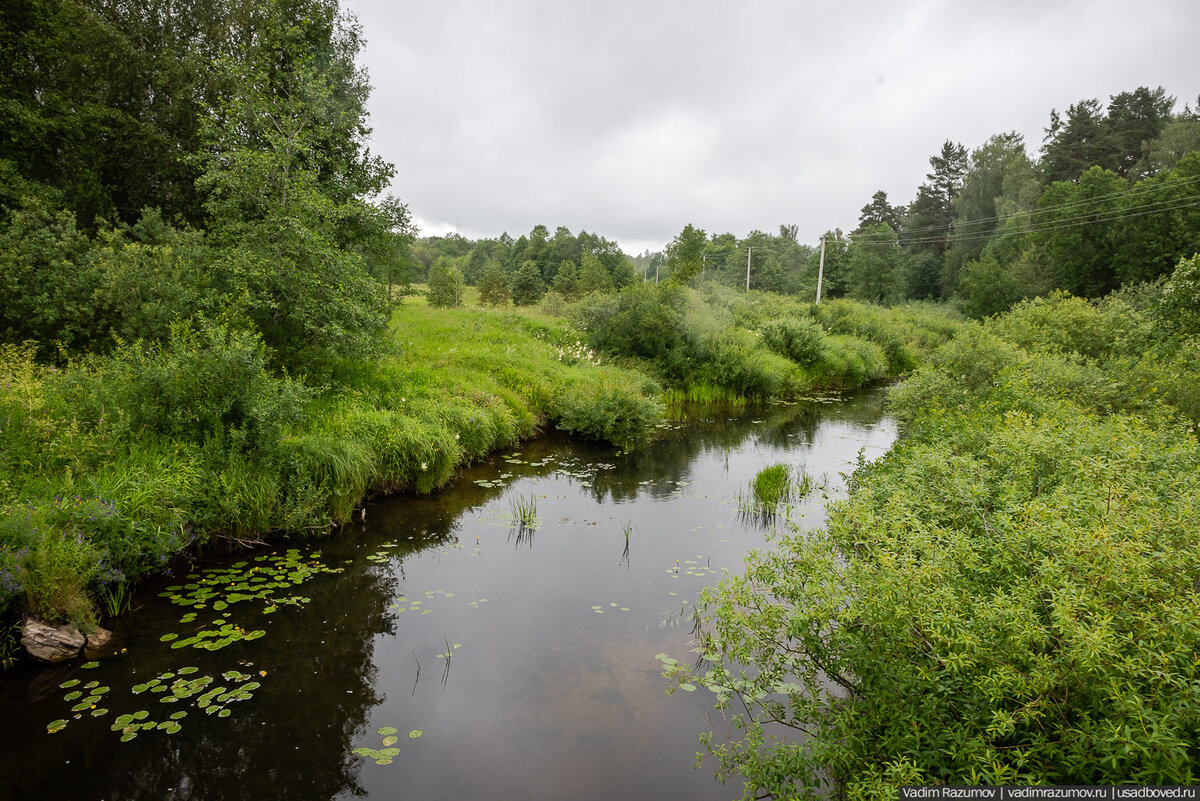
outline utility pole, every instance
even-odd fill
[[[750,289],[750,277],[751,261],[752,247],[748,246],[747,262],[746,285],[746,291],[748,292]]]
[[[819,305],[821,297],[823,274],[823,267],[825,255],[825,238],[821,237],[821,250],[820,255],[818,279],[816,295],[816,304]]]

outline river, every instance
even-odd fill
[[[554,436],[528,442],[466,470],[451,486],[434,496],[381,498],[333,538],[294,540],[230,558],[209,558],[141,586],[132,611],[114,621],[119,654],[91,663],[16,669],[0,676],[0,798],[54,799],[414,799],[723,799],[740,797],[742,788],[715,781],[711,762],[695,767],[700,732],[728,730],[706,689],[667,695],[658,653],[689,659],[693,603],[702,589],[741,567],[747,550],[769,546],[772,529],[738,508],[756,471],[779,461],[801,467],[825,485],[790,512],[797,526],[818,525],[861,449],[869,460],[887,451],[896,427],[882,412],[882,390],[674,422],[643,450],[627,455]],[[531,527],[513,523],[516,499],[537,508]]]

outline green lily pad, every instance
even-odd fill
[[[394,735],[383,738],[382,744],[386,747],[393,746],[398,741],[398,737]]]
[[[56,733],[66,727],[68,721],[61,719],[54,721],[47,725],[47,733]]]
[[[168,633],[163,635],[159,638],[161,642],[168,642],[177,639],[179,635],[176,633]]]
[[[80,679],[71,679],[66,681],[59,685],[60,689],[67,689],[76,686],[80,684]]]
[[[385,726],[378,729],[377,733],[384,736],[387,736],[396,734],[398,730],[394,727],[389,726]]]
[[[93,669],[99,666],[100,663],[96,661],[91,661],[80,665],[81,669]]]
[[[419,729],[412,729],[408,735],[410,739],[416,739],[422,736],[423,731]]]
[[[78,691],[73,691],[65,695],[63,700],[68,702],[73,701],[83,696],[82,692]]]

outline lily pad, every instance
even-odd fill
[[[71,679],[66,681],[58,686],[62,689],[67,689],[76,686],[80,684],[80,679]]]
[[[97,661],[91,661],[80,665],[81,669],[93,669],[99,666],[100,663]]]
[[[422,736],[423,731],[419,729],[412,729],[408,735],[410,739],[416,739]]]
[[[55,733],[62,730],[67,725],[67,721],[62,719],[54,721],[47,725],[47,729],[48,733]]]
[[[385,747],[389,747],[394,745],[398,741],[398,737],[394,735],[383,738],[382,743]]]
[[[378,729],[377,733],[384,736],[388,736],[396,734],[398,730],[394,727],[389,726],[385,726]]]

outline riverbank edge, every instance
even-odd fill
[[[149,542],[141,564],[108,564],[109,576],[70,577],[71,565],[46,565],[64,598],[42,598],[42,605],[53,614],[29,615],[31,603],[19,615],[72,624],[85,632],[122,611],[133,585],[177,558],[211,547],[235,548],[262,542],[273,534],[328,533],[347,520],[369,498],[406,492],[429,493],[447,484],[463,467],[539,434],[547,426],[630,450],[686,398],[743,403],[754,399],[707,383],[665,392],[653,376],[653,365],[624,357],[617,366],[590,350],[565,321],[535,314],[409,307],[398,309],[390,327],[398,351],[372,364],[349,366],[338,377],[338,387],[307,399],[302,421],[278,432],[279,456],[264,468],[277,476],[288,463],[310,483],[304,498],[286,498],[285,485],[253,480],[247,473],[265,466],[241,459],[206,465],[208,442],[185,443],[105,426],[104,411],[89,426],[72,417],[67,433],[75,442],[65,466],[68,487],[47,482],[6,507],[9,513],[35,508],[38,494],[49,511],[40,519],[60,529],[61,540],[92,541],[97,516],[110,529],[129,528]],[[41,449],[53,453],[62,420],[53,399],[36,391],[69,379],[62,372],[28,363],[14,370],[10,353],[8,373],[23,373],[27,418],[38,424]],[[899,376],[866,374],[850,387],[844,377],[824,383],[795,366],[802,379],[789,383],[790,397],[836,389],[850,389]],[[206,518],[181,502],[198,483],[208,483],[217,506]],[[89,453],[125,451],[109,462],[107,480],[87,464]],[[18,623],[10,613],[0,659],[14,658]],[[138,515],[156,504],[170,513]],[[146,450],[157,460],[146,471]],[[135,488],[147,496],[132,503]]]

